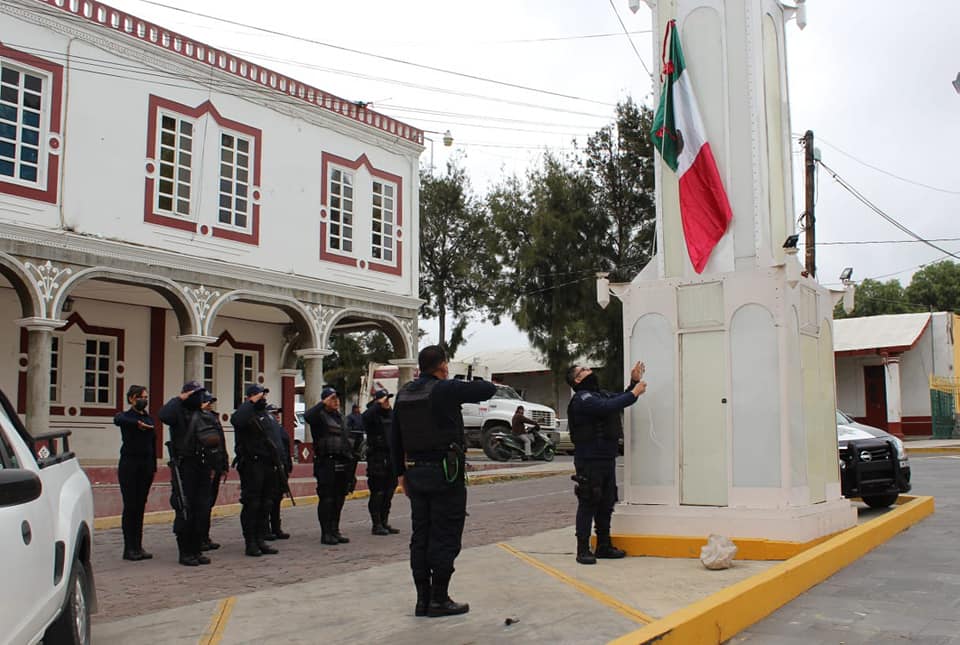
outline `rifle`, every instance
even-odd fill
[[[175,454],[175,450],[173,446],[173,441],[166,441],[166,444],[170,458],[168,465],[171,470],[171,486],[174,494],[178,500],[180,505],[180,510],[185,520],[189,519],[189,504],[184,494],[183,486],[179,463]]]
[[[271,449],[270,454],[275,468],[279,474],[280,480],[281,498],[284,493],[289,497],[293,506],[296,506],[296,502],[289,485],[288,476],[284,465],[280,459],[277,448],[273,441],[263,428],[256,416],[254,416],[253,421],[261,432],[266,438]]]

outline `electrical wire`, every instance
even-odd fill
[[[953,258],[960,259],[960,255],[951,252],[914,232],[886,213],[874,204],[855,188],[838,175],[838,173],[821,161],[816,162],[830,173],[834,180],[858,200],[869,208],[883,219],[911,237]]]
[[[817,139],[825,145],[856,162],[866,167],[885,175],[903,182],[921,187],[938,192],[954,195],[960,195],[960,191],[947,189],[934,186],[900,176],[864,161],[840,148],[821,137]]]
[[[932,242],[960,242],[960,238],[932,238],[929,240],[919,240],[915,239],[907,240],[876,240],[826,241],[828,242],[817,241],[815,246],[840,245],[866,245],[889,244],[908,244]],[[803,240],[800,240],[800,246],[804,244]]]
[[[267,28],[170,5],[152,0],[139,0],[144,3],[187,14],[192,15],[281,37],[312,44],[336,50],[412,67],[468,79],[556,97],[613,107],[615,105],[597,100],[500,80],[414,62],[322,41]]]
[[[637,57],[648,76],[652,79],[652,74],[644,61],[631,37],[629,32],[618,11],[617,10],[613,0],[609,0],[609,4],[617,19],[622,29],[623,33]]]

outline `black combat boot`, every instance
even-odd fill
[[[396,534],[400,533],[399,529],[394,528],[388,523],[389,511],[389,507],[387,507],[387,510],[383,511],[381,515],[383,527],[387,530],[389,534]]]
[[[318,502],[317,511],[318,519],[321,529],[321,544],[328,545],[338,545],[339,541],[336,536],[333,524],[334,511],[333,500],[328,497],[322,497]]]
[[[260,557],[262,553],[256,541],[257,540],[250,540],[246,540],[245,555],[253,557]]]
[[[262,554],[267,555],[277,554],[279,553],[278,549],[274,548],[273,546],[269,545],[262,539],[258,541],[257,545]]]
[[[390,531],[383,525],[378,514],[371,513],[372,527],[371,532],[373,535],[382,536],[390,535]]]
[[[190,566],[200,566],[190,545],[190,541],[188,538],[178,535],[176,539],[177,541],[179,556],[178,560],[181,565]]]
[[[577,536],[577,550],[576,561],[581,564],[590,565],[596,564],[596,558],[590,550],[589,537],[581,537]]]
[[[428,610],[430,602],[431,592],[431,587],[429,574],[425,575],[419,574],[414,577],[415,586],[417,593],[417,599],[415,607],[415,616],[422,617],[428,615]]]
[[[609,533],[598,533],[597,542],[597,547],[595,551],[595,558],[600,559],[619,559],[626,557],[626,552],[613,546],[611,540]]]
[[[458,603],[452,600],[448,594],[448,588],[451,574],[440,574],[434,573],[430,593],[430,600],[427,613],[428,617],[437,617],[464,614],[469,611],[469,603]]]
[[[332,527],[333,525],[333,532],[339,543],[349,543],[350,539],[342,535],[339,528],[342,509],[345,499],[346,498],[339,498],[334,505]]]

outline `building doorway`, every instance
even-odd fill
[[[882,364],[874,366],[864,366],[865,408],[865,417],[863,422],[868,425],[886,430],[888,429],[885,379],[885,368]]]

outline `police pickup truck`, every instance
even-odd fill
[[[96,611],[96,596],[91,565],[94,509],[91,485],[74,454],[69,449],[69,431],[29,435],[6,396],[0,391],[0,563],[4,581],[0,586],[0,644],[47,643],[86,644],[90,642],[90,614]]]

